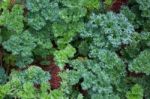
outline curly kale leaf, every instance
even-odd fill
[[[150,32],[143,32],[139,33],[134,33],[132,37],[132,43],[128,46],[127,46],[123,49],[121,51],[122,55],[125,59],[126,60],[130,61],[129,62],[133,60],[134,58],[138,57],[138,56],[141,51],[141,50],[148,49],[150,46]]]
[[[32,54],[32,52],[31,52],[36,46],[35,41],[37,40],[27,31],[23,32],[22,34],[16,35],[12,35],[10,39],[9,40],[4,42],[3,44],[4,48],[8,51],[9,51],[13,52],[11,53],[15,55],[21,54],[21,56],[31,56]]]
[[[91,16],[88,23],[85,25],[86,29],[82,31],[81,32],[81,37],[84,38],[91,38],[93,43],[91,44],[97,46],[101,48],[103,47],[110,48],[117,48],[124,44],[125,45],[131,43],[132,40],[131,39],[132,33],[134,32],[134,28],[133,26],[123,14],[116,14],[112,12],[109,12],[105,14],[98,14],[100,15],[92,14]]]
[[[5,49],[10,52],[17,57],[16,64],[18,67],[22,68],[29,64],[31,64],[33,61],[32,57],[31,59],[32,55],[32,52],[33,50],[36,46],[36,39],[27,31],[23,32],[22,34],[16,35],[12,35],[7,41],[3,42],[3,45],[4,49]]]
[[[2,0],[0,3],[0,9],[3,9],[4,10],[8,8],[10,4],[10,0]]]
[[[127,17],[129,21],[133,24],[136,22],[134,22],[136,18],[136,17],[135,13],[131,12],[133,11],[128,8],[130,7],[124,6],[121,8],[121,12],[119,13],[121,13]],[[136,25],[136,24],[135,23],[135,25]]]
[[[28,14],[27,21],[29,26],[30,26],[36,30],[40,30],[41,29],[46,25],[47,21],[54,21],[58,19],[59,7],[57,2],[53,2],[49,0],[41,1],[43,0],[38,1],[40,0],[31,1],[33,0],[27,0],[26,3],[27,10],[28,8],[30,12]]]
[[[134,78],[132,79],[136,84],[137,85],[141,88],[143,89],[139,89],[137,88],[135,89],[142,90],[145,92],[143,93],[142,91],[141,95],[140,92],[136,90],[135,91],[136,93],[140,93],[139,94],[135,96],[142,96],[143,95],[145,99],[150,99],[150,91],[149,93],[150,87],[150,83],[149,85],[150,81],[150,76],[145,75],[139,78],[138,76],[138,78]],[[135,86],[134,84],[133,88]],[[127,96],[127,95],[126,94],[126,96]]]
[[[70,64],[74,69],[68,72],[69,76],[70,74],[69,80],[71,85],[77,84],[80,80],[81,79],[83,79],[83,82],[81,83],[82,89],[87,90],[90,92],[101,93],[101,94],[104,93],[111,93],[112,91],[111,81],[109,77],[105,72],[106,71],[102,71],[101,66],[104,64],[98,64],[91,60],[82,60],[76,59],[78,60],[74,60],[70,62]]]
[[[64,48],[72,41],[73,37],[75,37],[77,33],[83,29],[84,28],[83,17],[85,17],[87,13],[87,8],[86,10],[85,6],[81,5],[83,3],[76,1],[63,1],[55,0],[57,1],[52,1],[46,0],[48,1],[38,1],[26,2],[26,7],[30,10],[28,14],[27,20],[28,25],[34,29],[39,31],[40,30],[44,29],[44,27],[49,23],[53,25],[48,28],[52,28],[52,34],[53,34],[55,38],[54,39],[58,48]],[[29,5],[28,7],[28,3],[33,5],[39,7],[39,10],[35,11],[32,11],[32,8],[31,10]],[[40,5],[39,2],[46,2],[49,4],[42,7],[38,6]],[[70,4],[72,6],[66,6],[66,4]],[[77,5],[74,5],[74,3],[76,4],[77,2]],[[34,6],[33,9],[34,10]]]
[[[115,0],[104,0],[104,3],[106,7],[108,7],[112,6],[112,5],[114,1]]]
[[[43,16],[45,20],[47,20],[48,22],[48,20],[53,22],[57,20],[58,20],[59,16],[59,11],[60,9],[58,3],[54,2],[50,2],[52,3],[49,3],[49,6],[41,10],[41,16]]]
[[[150,18],[150,1],[148,0],[137,0],[135,1],[139,4],[139,8],[142,12],[142,16],[145,17]]]
[[[79,54],[83,55],[84,56],[88,56],[89,50],[89,46],[87,41],[82,41],[78,46],[78,50]]]
[[[39,90],[35,88],[34,88],[32,83],[25,83],[23,86],[23,90],[20,90],[17,94],[19,98],[28,99],[28,98],[37,99],[66,99],[66,97],[64,97],[62,92],[58,90],[50,90],[50,94],[48,91],[50,88],[49,84],[47,83],[42,83],[40,89]]]
[[[68,46],[64,49],[60,50],[56,50],[54,53],[54,58],[58,66],[60,66],[61,69],[63,69],[63,68],[66,62],[67,64],[69,62],[69,58],[72,58],[76,52],[75,48],[74,48],[70,45],[66,45]]]
[[[36,37],[36,40],[37,44],[35,49],[33,50],[34,56],[41,57],[41,58],[45,58],[53,53],[54,50],[52,42],[53,38],[53,35],[51,35],[51,29],[49,27],[51,26],[47,24],[44,28],[39,31],[33,30],[35,29],[30,29],[30,33],[32,33],[32,35],[35,39]]]
[[[135,28],[146,31],[149,31],[150,30],[150,26],[148,25],[150,22],[150,1],[148,0],[131,0],[129,4],[131,5],[130,10],[132,11],[128,11],[134,13],[135,14],[135,18],[134,22],[133,22],[136,27]],[[128,18],[131,19],[131,18],[132,17]]]
[[[44,18],[38,13],[30,13],[27,20],[28,20],[28,25],[29,25],[36,30],[39,30],[43,28],[46,24],[46,22]]]
[[[119,90],[118,84],[120,84],[123,80],[124,79],[126,74],[125,70],[125,66],[122,60],[118,57],[116,53],[108,50],[102,49],[93,49],[90,53],[90,54],[89,58],[93,60],[78,58],[80,59],[73,60],[70,62],[70,66],[74,69],[67,72],[69,76],[69,83],[72,85],[74,85],[81,81],[81,85],[82,89],[87,90],[90,94],[91,95],[94,93],[98,93],[103,96],[105,93],[107,98],[107,95],[109,98],[109,93],[110,94],[113,94],[113,87],[117,88]]]
[[[0,67],[0,84],[2,84],[6,82],[7,78],[6,72],[5,71],[3,67]]]
[[[84,6],[89,9],[99,9],[100,7],[100,1],[98,0],[83,0],[83,7]],[[82,0],[81,0],[81,1],[82,1]]]
[[[28,69],[21,72],[14,71],[12,72],[10,78],[11,76],[11,80],[12,79],[18,78],[19,79],[21,83],[30,82],[34,84],[38,84],[49,81],[51,78],[49,73],[44,71],[39,67],[35,66],[32,66],[28,68]]]
[[[150,32],[141,32],[140,34],[141,40],[140,45],[141,43],[141,47],[142,46],[145,48],[149,47],[148,48],[150,47]]]
[[[26,0],[26,5],[27,9],[31,11],[32,12],[36,12],[40,11],[40,10],[45,8],[49,5],[50,1],[51,0],[43,0],[45,1],[41,0]]]
[[[20,98],[27,99],[31,98],[36,99],[66,99],[63,92],[60,90],[50,90],[50,85],[48,81],[51,79],[49,73],[44,71],[39,67],[35,66],[32,66],[27,69],[21,72],[17,71],[13,71],[10,76],[10,80],[5,84],[4,85],[0,85],[1,90],[0,91],[0,98],[2,98],[2,99],[7,96],[15,97]],[[39,88],[35,87],[36,84],[41,86]]]
[[[131,91],[128,91],[126,94],[127,99],[143,99],[143,95],[144,91],[141,85],[135,84],[137,85],[134,85],[131,89]]]
[[[97,94],[93,94],[91,97],[91,99],[119,99],[121,98],[117,95],[113,94],[103,94],[105,95]]]
[[[23,13],[23,6],[19,5],[16,4],[16,6],[15,4],[11,11],[10,13],[10,11],[6,9],[3,11],[1,16],[0,17],[0,25],[2,25],[8,28],[8,29],[18,33],[23,31],[24,26],[23,21],[24,18]]]
[[[133,62],[130,63],[132,64],[129,64],[129,70],[136,73],[146,73],[144,74],[149,75],[150,73],[150,68],[149,70],[150,66],[150,50],[146,50],[142,51],[139,55],[139,56],[136,57],[133,61]]]
[[[67,47],[65,46],[73,40],[73,36],[74,38],[80,30],[81,31],[84,27],[84,23],[82,22],[76,22],[65,24],[67,23],[62,23],[58,22],[60,23],[53,23],[52,26],[52,31],[54,35],[55,39],[55,41],[56,41],[59,48],[62,48]]]
[[[60,18],[64,20],[66,22],[64,23],[75,22],[81,21],[79,20],[86,15],[87,11],[85,8],[77,7],[69,7],[71,8],[66,8],[62,9],[59,13],[60,14]]]
[[[81,8],[81,6],[89,9],[98,9],[100,6],[99,2],[100,4],[99,0],[60,0],[61,3],[68,7],[76,6],[80,6]]]
[[[25,99],[32,98],[40,98],[40,99],[44,97],[46,97],[43,99],[49,99],[50,97],[48,91],[50,88],[50,84],[49,86],[48,80],[50,80],[50,75],[49,73],[44,71],[39,67],[35,66],[32,66],[28,68],[28,69],[21,72],[17,71],[13,71],[10,75],[10,79],[6,84],[2,85],[0,85],[1,90],[0,91],[0,98],[4,98],[5,96],[9,96],[21,98]],[[39,89],[33,86],[35,86],[35,85],[36,84],[40,84],[41,87]]]
[[[123,78],[124,78],[126,73],[125,70],[125,66],[122,60],[118,57],[116,53],[108,50],[102,49],[97,50],[99,49],[93,49],[90,53],[90,57],[93,58],[95,59],[93,60],[98,60],[96,61],[101,63],[99,64],[103,64],[101,68],[102,68],[102,70],[106,71],[110,78],[112,83],[117,85],[118,84],[120,83]]]

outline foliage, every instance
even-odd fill
[[[34,84],[39,84],[43,82],[45,82],[49,80],[50,80],[50,76],[48,72],[44,72],[40,67],[32,66],[30,67],[26,70],[21,72],[13,71],[11,74],[11,79],[13,79],[18,78],[21,82],[22,83],[26,82],[26,81],[30,82]]]
[[[114,85],[118,83],[120,83],[121,78],[123,74],[122,74],[124,69],[123,65],[117,64],[121,61],[116,58],[118,60],[110,60],[110,53],[101,51],[102,53],[97,56],[100,56],[104,58],[100,60],[102,61],[96,62],[93,60],[84,59],[80,58],[76,60],[71,61],[71,63],[70,63],[74,70],[68,71],[69,78],[69,83],[72,85],[74,85],[80,82],[81,79],[83,79],[83,82],[81,82],[81,86],[83,90],[88,90],[88,91],[92,96],[94,92],[101,95],[100,97],[104,97],[102,96],[103,94],[107,94],[106,96],[107,98],[108,93],[113,94],[113,89],[112,85]],[[117,63],[107,63],[106,60],[113,61]],[[116,71],[116,72],[114,71],[115,69]],[[103,54],[104,52],[104,56]],[[120,67],[120,71],[119,69]],[[97,98],[97,95],[96,96]]]
[[[24,24],[23,23],[24,16],[23,15],[23,6],[19,5],[14,5],[14,6],[11,11],[11,13],[8,9],[4,9],[4,10],[0,16],[0,25],[2,25],[8,28],[8,29],[14,31],[12,32],[17,32],[18,33],[23,31]]]
[[[131,42],[131,38],[132,34],[134,31],[134,27],[130,23],[126,17],[122,14],[116,14],[112,12],[108,12],[107,14],[98,14],[100,15],[93,14],[90,16],[90,20],[89,21],[86,25],[86,29],[81,33],[81,36],[84,38],[92,38],[92,45],[99,46],[97,47],[104,48],[102,47],[111,48],[117,48],[121,46],[122,44],[125,45],[130,43]]]
[[[104,71],[108,74],[110,78],[108,78],[112,80],[110,81],[114,84],[118,84],[122,81],[121,80],[125,75],[126,74],[125,69],[125,65],[121,59],[117,56],[117,54],[111,51],[103,49],[97,50],[95,50],[93,49],[90,54],[90,57],[93,58],[101,64],[102,64],[102,67],[101,67],[103,70]]]
[[[58,8],[58,4],[54,2],[50,2],[50,0],[45,0],[44,2],[41,0],[33,0],[35,1],[30,0],[26,0],[26,4],[25,4],[27,8],[30,12],[28,15],[28,16],[27,20],[29,25],[36,30],[40,30],[41,29],[46,25],[46,21],[48,20],[52,20],[54,19],[54,15],[57,15],[58,13],[58,11],[56,11],[60,8]],[[54,10],[51,10],[52,9]]]
[[[146,99],[150,99],[150,95],[149,91],[148,91],[150,87],[149,86],[149,82],[150,82],[149,78],[150,78],[149,76],[142,76],[144,77],[137,78],[133,78],[133,81],[139,85],[140,85],[142,89],[144,92],[142,93],[143,95]]]
[[[1,0],[0,3],[0,99],[150,99],[150,79],[149,81],[150,75],[149,65],[150,57],[150,4],[149,0]]]
[[[132,37],[132,43],[124,49],[123,49],[121,53],[123,54],[124,58],[128,60],[129,61],[131,61],[138,56],[141,51],[142,48],[146,48],[146,50],[149,46],[149,41],[150,33],[148,32],[143,32],[139,33],[134,33],[134,35]]]
[[[84,6],[83,4],[83,6],[87,7],[89,9],[96,9],[100,8],[100,4],[99,0],[80,0],[83,1]]]
[[[56,42],[59,48],[62,49],[66,46],[67,46],[67,44],[71,42],[73,37],[77,34],[75,33],[78,32],[82,30],[84,26],[85,25],[81,22],[76,22],[72,23],[66,23],[68,24],[60,23],[53,23],[52,28],[53,33],[55,38],[59,38],[55,40],[57,41]]]
[[[85,7],[89,9],[98,9],[100,5],[98,0],[61,0],[61,1],[64,5],[69,7],[74,6],[81,6]]]
[[[17,60],[16,65],[17,66],[20,68],[23,68],[27,66],[27,65],[32,63],[33,62],[32,55],[32,51],[36,46],[36,39],[33,37],[32,36],[28,31],[27,31],[23,32],[24,33],[18,35],[16,34],[17,35],[12,35],[9,40],[8,40],[4,42],[3,41],[3,46],[7,51],[12,52],[12,54],[16,56],[16,62]]]
[[[127,99],[143,99],[143,88],[139,85],[138,84],[134,85],[131,89],[131,91],[128,91],[126,95]]]
[[[148,25],[150,22],[150,17],[149,19],[150,15],[149,10],[150,7],[149,6],[150,2],[147,0],[130,0],[130,4],[131,6],[129,10],[130,10],[129,13],[133,13],[135,17],[134,22],[135,25],[137,29],[141,29],[145,31],[149,31],[149,25]]]
[[[55,60],[58,65],[58,67],[59,65],[62,70],[63,68],[63,66],[66,65],[64,64],[69,62],[68,58],[72,58],[74,55],[76,51],[71,45],[68,45],[65,49],[58,51],[56,51],[54,52]]]
[[[7,76],[3,67],[0,67],[0,84],[2,84],[6,82],[7,78]]]
[[[47,33],[50,32],[51,32],[49,28],[50,25],[45,25],[47,26],[42,29],[43,30],[37,31],[30,29],[30,33],[32,33],[33,37],[36,38],[37,45],[35,49],[33,51],[34,55],[38,56],[39,58],[39,56],[45,59],[46,57],[50,55],[54,52],[53,45],[51,39],[53,38],[51,34]]]
[[[150,18],[150,10],[149,12],[150,8],[150,4],[149,6],[150,2],[149,0],[137,0],[135,1],[139,4],[139,8],[142,12],[142,16],[145,17]]]
[[[93,94],[91,98],[92,99],[120,99],[119,96],[111,94],[106,94],[102,96],[103,95],[97,94]]]
[[[110,7],[112,4],[114,0],[105,0],[104,2],[106,6],[106,7]]]
[[[127,6],[123,6],[121,9],[121,13],[126,16],[131,23],[134,24],[134,23],[136,16]]]
[[[133,61],[129,66],[129,70],[132,71],[136,72],[137,73],[146,73],[144,74],[149,75],[150,73],[149,67],[150,65],[149,66],[150,56],[150,51],[149,50],[145,50],[141,52],[138,57],[133,60]]]
[[[38,14],[33,14],[31,13],[28,19],[28,24],[32,27],[37,30],[39,30],[46,25],[46,23],[44,19]]]
[[[72,98],[70,99],[83,99],[84,97],[81,93],[73,89],[75,88],[72,88],[72,83],[71,85],[70,80],[69,76],[70,78],[69,74],[70,76],[68,69],[67,72],[62,72],[58,75],[60,76],[62,80],[61,85],[59,89],[60,90],[63,92],[64,96],[68,98],[68,99]]]
[[[26,2],[26,6],[28,9],[29,10],[32,12],[36,12],[41,10],[42,9],[47,7],[48,5],[50,0],[46,0],[42,2],[42,0],[33,0],[35,1],[31,0],[27,0]]]
[[[82,64],[82,61],[78,60],[74,60],[73,62],[72,60],[71,66],[72,64],[75,70],[70,72],[70,78],[71,76],[70,81],[70,83],[73,85],[79,82],[79,81],[83,76],[84,81],[81,84],[81,85],[84,90],[89,89],[91,89],[91,91],[99,93],[111,92],[112,87],[110,85],[111,82],[107,74],[104,73],[106,72],[101,71],[101,69],[99,65],[99,64],[94,63],[92,60],[85,60],[84,62],[84,59]],[[94,65],[94,68],[90,67]],[[72,74],[73,77],[71,77]],[[86,68],[87,67],[89,68]],[[77,70],[79,71],[76,71]],[[95,79],[96,78],[98,79]]]
[[[8,8],[10,4],[10,0],[2,0],[0,3],[0,9],[7,9]]]
[[[44,96],[43,94],[47,95],[48,93],[47,94],[48,85],[50,84],[46,83],[50,78],[50,77],[49,73],[45,72],[39,67],[35,66],[32,66],[30,67],[26,70],[22,72],[15,71],[11,73],[9,82],[8,82],[5,84],[0,86],[1,90],[0,91],[0,97],[5,97],[6,95],[10,95],[14,97],[21,97],[27,99],[30,97],[30,98],[41,97],[41,95]],[[39,92],[38,91],[38,89],[34,88],[34,84],[41,84],[41,92]],[[37,92],[40,94],[36,95],[38,93]]]

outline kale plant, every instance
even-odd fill
[[[150,75],[150,24],[150,0],[1,0],[0,3],[0,74],[0,99],[150,99],[150,79],[149,81]]]

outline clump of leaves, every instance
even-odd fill
[[[108,74],[110,78],[112,83],[117,85],[117,83],[118,85],[125,76],[126,74],[125,68],[125,65],[121,59],[120,59],[116,53],[109,50],[101,49],[92,49],[89,55],[90,59],[91,58],[99,63],[103,71],[104,71]]]
[[[117,95],[111,94],[106,94],[102,95],[98,94],[93,94],[91,98],[92,99],[119,99],[121,98]]]
[[[131,88],[131,91],[128,91],[126,94],[127,99],[143,99],[143,95],[144,91],[142,87],[143,86],[141,86],[137,84],[135,85]]]
[[[150,18],[150,1],[148,0],[137,0],[135,1],[139,4],[139,8],[142,12],[142,16],[145,17]]]
[[[117,86],[121,81],[121,79],[123,79],[125,74],[124,71],[125,69],[123,64],[119,58],[113,53],[108,51],[102,50],[100,50],[100,53],[96,53],[92,55],[98,54],[99,57],[94,57],[99,60],[96,61],[96,60],[83,59],[81,58],[74,60],[73,59],[70,63],[70,65],[73,69],[69,71],[68,70],[69,80],[69,84],[74,85],[78,83],[82,80],[84,80],[81,82],[81,86],[83,90],[88,90],[89,94],[92,96],[94,93],[99,94],[100,94],[101,97],[105,97],[105,94],[109,97],[110,94],[113,94],[114,96],[113,89],[112,85]],[[115,56],[114,60],[112,57],[114,57]]]
[[[4,85],[0,85],[1,90],[0,91],[0,97],[3,98],[7,96],[18,97],[18,98],[22,98],[26,99],[30,97],[31,98],[36,98],[45,97],[47,99],[46,97],[50,97],[48,92],[48,88],[49,90],[50,88],[48,81],[49,80],[51,79],[49,73],[44,71],[39,67],[35,66],[32,66],[30,67],[26,70],[20,72],[18,71],[13,71],[10,76],[10,80],[5,84]],[[33,86],[36,84],[40,84],[41,85],[40,89],[39,89]]]
[[[116,14],[112,12],[108,12],[107,14],[98,14],[100,15],[92,14],[90,17],[89,21],[86,25],[86,29],[81,32],[81,37],[84,38],[91,38],[92,40],[92,44],[90,45],[94,46],[94,45],[99,47],[100,48],[104,48],[102,47],[109,48],[118,48],[122,45],[124,45],[128,44],[132,42],[131,38],[133,31],[134,33],[134,28],[133,26],[123,14]]]
[[[2,0],[0,3],[0,9],[3,9],[4,10],[8,8],[10,4],[10,0]]]
[[[58,10],[59,8],[57,2],[53,2],[49,0],[41,1],[43,0],[37,0],[31,1],[33,0],[27,0],[25,4],[28,10],[30,11],[28,15],[27,21],[29,25],[30,26],[36,30],[40,30],[46,26],[47,21],[50,21],[55,19],[58,14]]]
[[[27,31],[26,31],[21,34],[12,35],[7,41],[3,42],[3,46],[5,50],[6,49],[8,52],[12,52],[12,54],[16,56],[16,66],[20,67],[18,68],[23,68],[27,66],[27,65],[32,63],[33,62],[32,55],[32,51],[36,46],[36,39]]]
[[[7,80],[7,76],[5,71],[3,67],[0,67],[0,84],[4,84]]]
[[[54,54],[54,58],[56,62],[57,65],[62,69],[64,69],[62,68],[66,65],[64,64],[69,62],[69,58],[72,58],[76,52],[75,48],[74,48],[70,45],[69,45],[64,49],[59,51],[55,51]]]
[[[23,14],[24,10],[23,12],[23,6],[16,4],[16,6],[15,4],[10,12],[8,9],[4,9],[1,15],[0,16],[0,25],[7,27],[8,29],[13,31],[14,32],[18,33],[22,32],[24,27],[23,21],[24,17]]]
[[[34,84],[39,84],[43,82],[46,82],[51,79],[50,74],[49,73],[44,71],[39,67],[35,66],[32,66],[30,67],[26,70],[21,72],[13,71],[11,74],[11,79],[14,79],[14,77],[19,79],[21,82],[22,83],[26,82],[30,82]]]
[[[146,50],[142,51],[139,55],[140,56],[137,56],[129,66],[129,70],[136,73],[146,73],[144,74],[149,75],[150,73],[149,66],[150,66],[149,62],[150,60],[150,50]]]
[[[37,12],[41,10],[42,9],[46,8],[50,2],[50,0],[44,0],[46,1],[38,0],[33,0],[35,1],[31,0],[27,0],[26,3],[26,5],[27,9],[31,11],[32,12]]]

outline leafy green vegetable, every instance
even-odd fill
[[[32,51],[36,46],[36,39],[33,37],[32,36],[28,31],[27,31],[23,32],[24,33],[18,35],[16,34],[17,35],[12,35],[9,40],[8,40],[4,42],[3,41],[3,46],[7,51],[12,52],[12,54],[16,56],[16,65],[21,68],[23,68],[27,66],[25,65],[31,64],[33,62],[32,55]]]
[[[137,84],[133,86],[130,92],[129,90],[126,95],[127,99],[143,99],[143,88],[139,85]]]
[[[10,4],[10,0],[2,0],[0,3],[0,9],[4,9],[4,10],[8,8]]]
[[[46,81],[50,80],[51,77],[50,76],[48,72],[44,72],[40,67],[34,66],[29,67],[27,70],[21,72],[13,71],[11,74],[11,79],[15,79],[16,78],[20,80],[22,84],[23,83],[27,81],[30,82],[34,84],[39,84],[43,82],[48,82]]]
[[[0,86],[1,90],[0,91],[0,97],[3,98],[8,95],[15,97],[19,97],[21,98],[28,99],[29,97],[32,98],[39,98],[43,96],[44,97],[46,98],[44,99],[49,99],[45,97],[49,97],[49,95],[47,91],[50,87],[48,83],[47,83],[50,78],[50,74],[48,72],[44,72],[40,67],[34,66],[32,66],[30,67],[26,70],[22,72],[15,71],[11,73],[9,82],[5,83],[7,84],[1,85]],[[34,84],[41,84],[41,88],[39,89],[38,89],[34,87]]]
[[[149,75],[150,73],[149,67],[150,65],[149,66],[150,56],[150,50],[144,50],[144,51],[140,53],[138,57],[137,56],[129,66],[129,70],[134,72],[137,73],[146,73],[144,74]]]
[[[149,0],[137,0],[135,1],[139,4],[139,8],[142,12],[142,16],[145,17],[150,18],[150,4],[149,6],[150,2]]]
[[[55,51],[54,54],[55,60],[58,65],[58,67],[59,65],[62,70],[63,68],[66,62],[67,64],[69,62],[69,58],[72,58],[76,52],[75,48],[74,48],[70,45],[69,45],[64,49],[59,51]]]
[[[43,0],[45,1],[41,0],[33,0],[35,1],[31,0],[26,0],[26,6],[28,9],[29,10],[32,12],[37,12],[41,10],[42,9],[46,8],[48,5],[50,1],[51,0]]]
[[[1,16],[0,14],[0,25],[2,25],[8,28],[8,29],[14,31],[12,32],[17,32],[18,33],[22,32],[24,27],[23,20],[24,19],[23,12],[23,6],[19,5],[14,5],[14,6],[11,11],[11,13],[8,9],[4,9],[4,11],[3,11]]]
[[[131,38],[133,31],[134,33],[134,28],[130,22],[128,20],[123,14],[116,14],[112,12],[108,12],[107,14],[98,14],[100,15],[93,14],[90,16],[90,20],[89,21],[86,25],[86,29],[81,32],[81,37],[84,38],[92,38],[92,46],[94,45],[99,47],[102,48],[104,47],[109,48],[117,48],[124,44],[125,45],[130,43],[131,42],[132,42]]]
[[[0,74],[0,99],[150,99],[150,71],[149,67],[150,55],[150,0],[1,0],[0,3]],[[57,89],[54,88],[53,86],[57,86]],[[117,12],[113,12],[114,8]]]
[[[0,67],[0,84],[2,84],[6,82],[7,78],[7,76],[5,72],[4,68]]]

